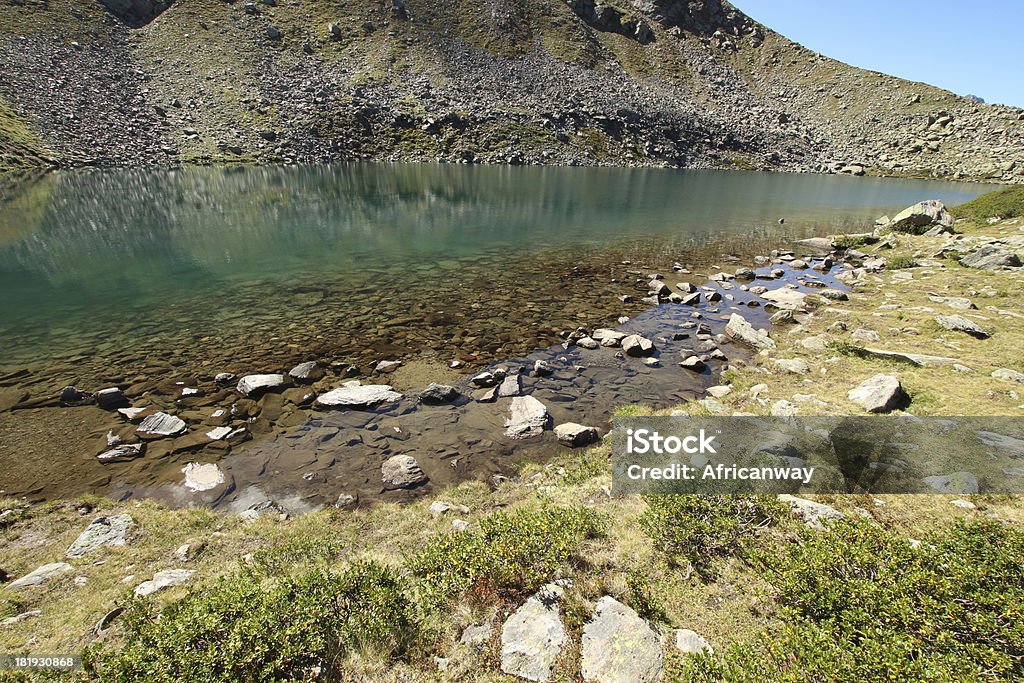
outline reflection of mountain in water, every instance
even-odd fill
[[[836,221],[872,217],[876,210],[904,205],[937,194],[952,202],[980,194],[980,188],[943,183],[811,176],[655,170],[535,167],[524,168],[429,165],[347,165],[310,167],[210,168],[72,173],[47,177],[37,202],[22,201],[0,207],[0,233],[12,226],[34,223],[35,231],[0,247],[0,284],[19,301],[43,307],[50,300],[138,297],[214,287],[226,279],[263,279],[323,273],[335,278],[354,269],[405,267],[498,250],[526,251],[554,246],[588,246],[610,240],[654,238],[673,243],[695,242],[714,235],[747,233],[778,218]]]

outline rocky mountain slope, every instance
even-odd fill
[[[657,165],[977,178],[1014,182],[1024,179],[1024,110],[984,104],[926,85],[857,69],[806,50],[719,0],[618,0],[610,5],[590,0],[359,0],[238,2],[221,0],[0,0],[0,167],[314,161],[358,158],[518,163]]]

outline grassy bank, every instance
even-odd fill
[[[559,580],[566,589],[559,608],[567,636],[551,680],[579,681],[582,633],[599,599],[610,595],[633,609],[665,637],[664,681],[857,680],[1002,681],[1024,677],[1024,504],[1015,496],[972,495],[973,507],[953,506],[953,495],[817,497],[843,515],[824,530],[807,527],[777,500],[763,497],[611,498],[606,444],[522,469],[518,477],[495,484],[467,483],[415,504],[323,510],[287,519],[272,511],[252,519],[202,510],[169,510],[153,502],[117,503],[101,499],[33,505],[5,500],[0,566],[10,579],[65,558],[65,551],[90,521],[101,515],[129,514],[135,522],[129,542],[68,561],[74,568],[38,587],[0,592],[0,652],[85,652],[86,669],[74,679],[115,681],[427,680],[514,681],[500,671],[502,623],[538,587]],[[1024,415],[1021,384],[992,375],[1000,369],[1022,371],[1019,349],[1024,347],[1024,279],[1019,269],[987,271],[960,267],[946,238],[892,234],[875,243],[848,237],[847,245],[887,259],[887,267],[853,281],[849,301],[817,301],[809,313],[771,331],[778,347],[728,371],[721,380],[733,390],[718,400],[726,411],[766,414],[781,400],[791,403],[800,415],[863,413],[846,394],[863,379],[882,371],[898,375],[911,399],[905,410],[915,415]],[[979,203],[959,224],[958,250],[995,237],[1010,245],[1024,233],[1024,217],[987,222],[1016,200],[1008,195]],[[135,597],[135,586],[168,568],[195,571],[186,584]],[[934,317],[956,311],[983,325],[991,336],[984,340],[939,328]],[[920,367],[863,354],[866,347],[956,359]],[[670,644],[675,629],[691,629],[711,643],[715,653],[683,654]],[[778,359],[803,360],[807,373],[780,370]],[[474,642],[461,643],[467,626],[489,625]],[[975,308],[949,310],[951,298],[967,298]]]

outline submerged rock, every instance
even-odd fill
[[[381,470],[383,484],[403,488],[411,487],[427,481],[428,477],[423,471],[414,457],[407,455],[396,455],[383,462]]]
[[[108,517],[100,517],[96,519],[79,535],[66,552],[66,556],[70,558],[78,558],[96,551],[105,546],[123,546],[127,543],[129,534],[136,524],[130,515],[125,514]]]
[[[109,409],[126,406],[128,403],[126,396],[120,388],[114,387],[101,390],[95,393],[95,397],[97,404],[102,408]]]
[[[402,395],[394,391],[390,385],[360,385],[354,384],[343,386],[321,395],[315,401],[315,407],[332,409],[343,408],[358,409],[371,407],[386,403],[393,403],[402,399]]]
[[[222,470],[215,464],[201,464],[193,462],[188,464],[181,470],[185,476],[184,481],[184,487],[195,492],[202,492],[214,489],[225,482],[225,476]]]
[[[551,679],[554,666],[560,655],[566,639],[566,632],[559,615],[558,603],[565,591],[559,586],[550,583],[532,596],[506,620],[501,633],[501,671],[527,680],[543,683]]]
[[[593,616],[583,629],[581,653],[581,672],[584,680],[602,683],[646,683],[656,680],[660,676],[663,665],[663,655],[660,638],[653,628],[632,609],[609,596],[604,596],[598,602]]]
[[[118,444],[102,452],[97,456],[97,460],[102,463],[119,462],[123,462],[133,460],[143,456],[145,452],[146,446],[143,442],[136,444]]]
[[[255,375],[248,375],[242,378],[238,383],[236,387],[237,391],[248,398],[253,398],[259,396],[267,391],[285,386],[287,382],[285,376],[281,374],[259,374]]]
[[[288,374],[290,378],[298,382],[305,383],[316,382],[324,376],[324,372],[316,361],[309,361],[300,364],[292,368]]]
[[[418,397],[421,402],[426,404],[439,405],[450,403],[456,400],[460,394],[453,386],[432,383],[419,393]]]
[[[175,436],[182,434],[187,430],[187,425],[182,419],[162,412],[158,412],[147,417],[141,422],[135,432],[143,438],[150,439],[156,439]]]
[[[549,420],[547,407],[533,396],[520,396],[512,399],[509,418],[505,422],[506,429],[505,433],[509,438],[518,439],[528,438],[540,435],[547,426]]]

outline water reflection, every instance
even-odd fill
[[[955,204],[983,193],[985,187],[950,183],[813,176],[659,170],[365,164],[309,167],[207,168],[64,173],[51,175],[0,206],[0,283],[3,294],[1,326],[68,323],[68,318],[129,309],[143,311],[170,297],[216,295],[221,289],[255,281],[321,278],[342,283],[349,274],[378,268],[383,272],[428,266],[423,275],[457,269],[457,258],[482,254],[529,253],[563,247],[588,248],[612,241],[657,240],[669,245],[768,229],[782,215],[793,225],[820,223],[824,229],[867,219],[930,196]]]

